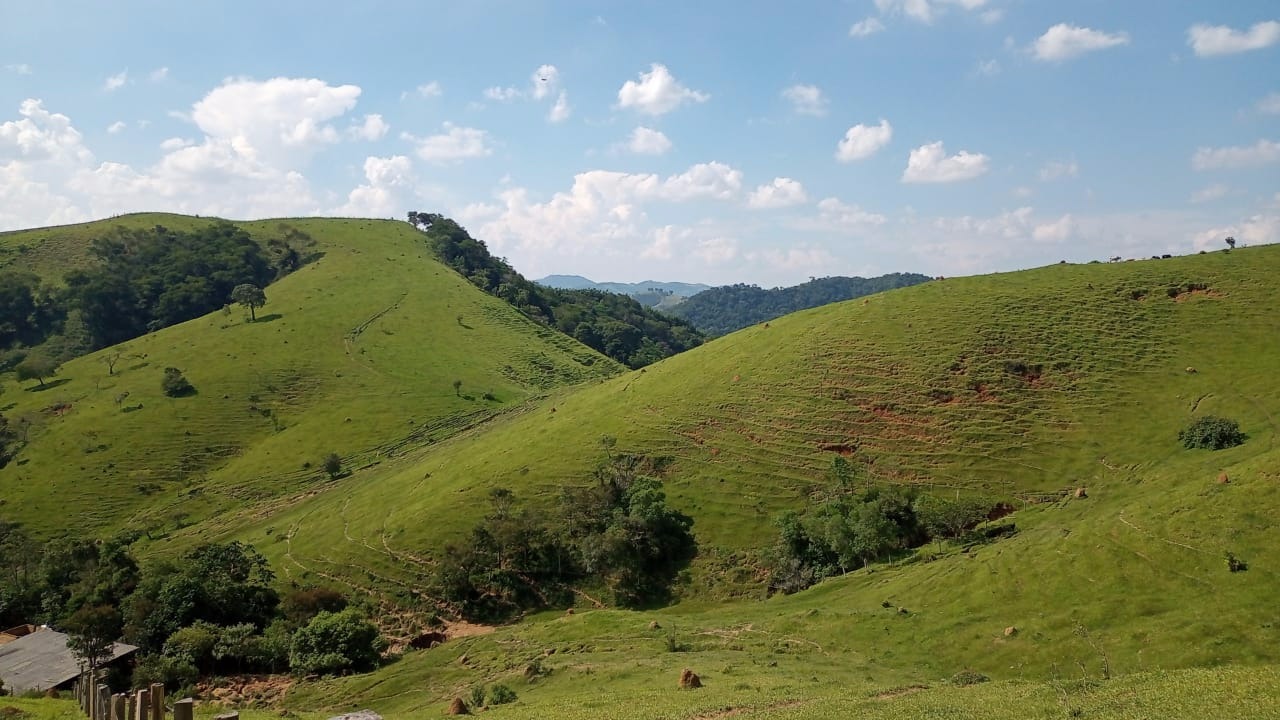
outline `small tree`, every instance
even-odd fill
[[[30,355],[24,361],[16,366],[15,371],[19,382],[31,379],[37,379],[40,387],[45,387],[45,379],[55,375],[59,366],[57,362],[45,356],[39,355]]]
[[[323,470],[329,475],[330,479],[335,479],[342,473],[342,458],[336,453],[330,453],[324,459],[322,463]]]
[[[1229,247],[1229,249],[1234,249],[1236,244],[1236,240],[1232,237],[1227,237],[1224,241]]]
[[[251,313],[251,322],[256,322],[255,308],[264,306],[266,301],[265,292],[259,287],[255,285],[246,283],[238,285],[232,290],[231,299],[240,305],[249,309]]]
[[[452,384],[453,387],[457,396],[460,396],[460,389],[463,383],[460,379],[455,379]]]
[[[82,672],[88,671],[90,687],[96,686],[98,667],[111,659],[115,637],[118,633],[122,618],[114,608],[104,605],[83,607],[70,616],[64,625],[68,637],[67,646],[80,664]],[[90,717],[96,717],[94,705],[96,693],[90,693]]]
[[[1197,419],[1179,432],[1179,439],[1187,450],[1199,448],[1214,450],[1219,450],[1240,445],[1245,441],[1245,435],[1240,430],[1237,421],[1213,416],[1204,416]]]
[[[164,377],[162,381],[162,389],[165,395],[171,397],[182,397],[194,394],[195,390],[194,386],[187,380],[180,369],[173,367],[167,367],[164,371]]]
[[[109,376],[114,375],[114,368],[118,362],[124,355],[128,349],[119,345],[118,347],[107,349],[99,356],[98,360],[107,367]]]

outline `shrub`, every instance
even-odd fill
[[[330,479],[335,479],[342,473],[342,461],[340,456],[335,453],[331,453],[323,459],[322,466],[323,470],[329,475]]]
[[[296,672],[307,674],[334,674],[349,671],[364,671],[373,669],[378,663],[385,644],[376,627],[355,609],[349,608],[337,613],[321,612],[294,635],[290,653],[290,666]]]
[[[169,690],[176,690],[181,687],[193,685],[199,677],[199,672],[195,665],[185,658],[154,654],[142,656],[134,668],[132,684],[135,688],[144,688],[154,683],[161,683]]]
[[[185,377],[180,369],[172,367],[168,367],[164,369],[164,377],[162,381],[162,389],[165,395],[169,397],[184,397],[195,393],[195,388]]]
[[[1214,450],[1219,450],[1240,445],[1244,442],[1245,436],[1240,430],[1237,421],[1211,416],[1204,416],[1196,420],[1179,432],[1179,439],[1187,450],[1199,448]]]
[[[185,660],[198,668],[211,668],[215,647],[219,638],[219,628],[206,622],[198,621],[192,625],[182,628],[171,634],[164,644],[163,653],[169,657]]]
[[[971,670],[964,670],[957,673],[950,678],[949,682],[954,685],[961,686],[968,686],[987,682],[991,679],[984,674]]]
[[[508,704],[516,701],[518,698],[515,692],[505,685],[498,684],[490,688],[488,695],[490,704],[495,705]]]
[[[486,688],[483,684],[472,687],[470,694],[470,705],[475,708],[483,707],[486,699]]]

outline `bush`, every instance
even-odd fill
[[[336,453],[331,453],[326,456],[322,462],[322,469],[329,475],[330,479],[335,479],[342,473],[342,458]]]
[[[501,684],[497,684],[490,688],[488,695],[490,705],[497,705],[506,704],[514,702],[518,699],[517,694],[507,686]]]
[[[957,673],[950,678],[949,682],[954,685],[961,686],[968,686],[987,682],[991,679],[984,674],[971,670],[964,670]]]
[[[132,684],[134,688],[144,688],[154,683],[161,683],[169,690],[176,690],[181,687],[194,685],[200,675],[198,669],[188,659],[157,654],[149,654],[139,659],[134,669]]]
[[[162,389],[165,395],[169,397],[183,397],[191,395],[195,393],[195,388],[185,377],[179,368],[169,367],[164,369],[164,377],[162,381]]]
[[[484,707],[486,696],[486,687],[482,684],[472,688],[470,693],[471,707],[476,708]]]
[[[304,674],[335,674],[350,671],[368,671],[376,666],[386,645],[375,626],[355,609],[349,608],[337,613],[321,612],[294,635],[290,653],[290,666],[296,672]]]
[[[185,660],[196,667],[207,669],[211,668],[215,648],[219,639],[219,628],[208,623],[198,621],[190,626],[182,628],[171,634],[164,644],[163,649],[164,656]]]
[[[1196,420],[1179,432],[1179,439],[1187,450],[1200,448],[1214,450],[1219,450],[1240,445],[1244,442],[1245,436],[1240,430],[1237,421],[1211,416],[1204,416]]]

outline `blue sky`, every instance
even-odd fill
[[[529,277],[570,272],[602,280],[671,280],[792,284],[816,276],[907,271],[959,275],[1073,261],[1216,249],[1229,234],[1245,245],[1280,241],[1280,8],[1261,0],[1204,1],[860,0],[826,3],[702,2],[366,2],[22,3],[0,0],[0,230],[72,222],[145,209],[251,218],[319,214],[401,218],[411,209],[452,215]]]

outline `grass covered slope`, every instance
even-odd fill
[[[347,470],[355,470],[456,433],[552,388],[618,372],[618,365],[567,337],[529,321],[500,300],[486,295],[433,258],[418,232],[400,221],[288,220],[289,225],[312,236],[324,257],[266,288],[268,301],[252,324],[239,311],[212,314],[67,363],[47,386],[9,381],[1,398],[6,417],[31,423],[25,447],[0,475],[5,516],[46,534],[67,530],[68,513],[78,518],[76,534],[126,528],[165,532],[218,511],[325,484],[320,462],[329,452],[339,453]],[[86,242],[94,228],[28,231],[27,236],[50,239],[29,244],[29,255],[52,249],[74,255],[73,235]],[[160,390],[165,367],[179,367],[198,391],[193,397],[168,398]],[[200,221],[176,216],[131,216],[98,224],[100,231],[120,222],[179,225]],[[279,222],[239,223],[255,237],[270,236]],[[113,375],[99,359],[112,352],[123,352]],[[5,236],[8,244],[22,244],[23,234]],[[41,267],[34,255],[28,267]]]
[[[804,312],[733,334],[648,368],[552,400],[537,410],[491,424],[481,433],[443,444],[418,463],[384,468],[347,486],[340,497],[319,497],[296,511],[332,516],[338,505],[369,516],[372,526],[353,516],[347,530],[378,546],[381,534],[400,536],[417,551],[438,548],[484,511],[487,488],[506,485],[525,497],[550,496],[557,484],[583,482],[601,454],[600,436],[617,436],[618,448],[675,457],[666,488],[674,503],[697,520],[695,532],[706,546],[756,549],[770,542],[774,513],[801,505],[837,453],[849,457],[874,482],[906,483],[1009,499],[1090,485],[1129,472],[1161,467],[1209,476],[1270,449],[1280,388],[1274,381],[1277,290],[1270,279],[1280,268],[1280,247],[1259,249],[1121,265],[1056,266],[1018,273],[946,280]],[[1186,453],[1177,442],[1177,432],[1193,415],[1235,417],[1253,439],[1243,447],[1218,453]],[[426,526],[416,521],[426,513],[448,519]],[[389,492],[400,499],[388,512],[381,499]]]
[[[735,334],[647,369],[548,399],[542,407],[447,441],[424,456],[385,466],[265,518],[224,518],[219,530],[258,543],[292,579],[328,577],[411,601],[431,571],[425,554],[460,535],[485,508],[484,493],[497,484],[544,503],[559,482],[584,482],[604,433],[618,436],[618,448],[664,453],[677,458],[667,484],[673,505],[694,516],[704,556],[682,603],[649,613],[591,609],[586,601],[572,617],[550,611],[496,632],[412,654],[372,675],[302,688],[289,700],[301,708],[371,706],[398,717],[433,711],[479,684],[506,683],[520,692],[520,702],[499,711],[512,716],[708,718],[729,711],[760,717],[1266,717],[1277,691],[1274,667],[1280,660],[1280,629],[1275,622],[1274,516],[1280,505],[1276,315],[1280,246],[1113,266],[1058,266],[1020,273],[943,281],[799,314]],[[795,595],[718,600],[701,579],[750,580],[756,566],[718,551],[769,546],[774,512],[804,505],[834,453],[848,453],[877,482],[922,484],[938,492],[980,493],[1014,500],[1016,534],[984,546],[924,548],[908,561],[857,571]],[[1214,452],[1181,448],[1178,430],[1205,413],[1235,418],[1249,437],[1240,447]],[[999,681],[976,688],[950,688],[944,680],[967,668]],[[674,679],[685,666],[703,675],[704,691],[677,692]],[[524,670],[537,659],[549,674],[528,681]],[[1227,553],[1246,562],[1247,571],[1230,571]],[[1082,497],[1038,493],[1083,487]]]

